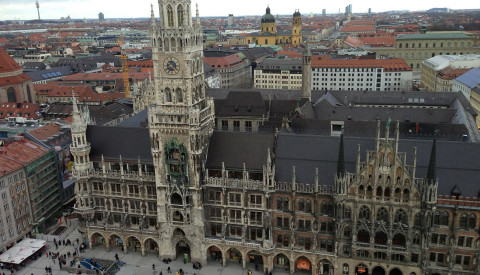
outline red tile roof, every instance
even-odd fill
[[[73,86],[61,86],[62,82],[52,82],[45,84],[35,84],[34,87],[37,96],[44,96],[53,98],[56,97],[68,98],[72,97],[72,91],[79,102],[95,102],[101,104],[120,98],[125,97],[124,93],[98,93],[90,86],[77,85]]]
[[[368,45],[374,47],[393,47],[395,44],[396,37],[372,37],[364,36],[366,37],[361,37],[360,40],[366,45]]]
[[[243,62],[242,58],[236,54],[232,54],[224,57],[206,57],[204,58],[204,62],[212,66],[214,69],[219,68],[228,68],[233,67]]]
[[[412,70],[404,60],[399,58],[385,59],[332,59],[327,55],[314,55],[312,58],[312,68],[370,68],[375,67],[379,68],[381,67],[388,71],[410,71]]]
[[[357,26],[354,25],[350,26],[345,26],[339,31],[342,32],[375,32],[375,28],[372,26],[365,26],[367,25]]]
[[[22,70],[22,67],[16,62],[15,62],[13,58],[9,56],[7,52],[1,47],[0,48],[0,74],[2,73],[13,72],[17,71]]]
[[[103,72],[101,73],[79,73],[67,76],[63,78],[63,81],[71,82],[92,81],[96,81],[115,80],[122,79],[123,77],[122,73],[113,73]],[[134,74],[129,74],[129,78],[135,79],[138,80],[144,80],[148,78],[148,73],[132,73]]]
[[[351,20],[344,25],[347,26],[374,26],[376,25],[375,21],[371,20]]]
[[[19,169],[25,165],[29,164],[48,153],[47,149],[29,140],[22,138],[22,140],[17,141],[7,144],[0,148],[0,175],[2,176],[10,173]]]
[[[32,80],[30,77],[23,73],[22,74],[14,76],[6,77],[0,77],[0,87],[4,86],[8,86],[13,85],[24,83]]]
[[[36,113],[36,112],[41,110],[41,109],[37,104],[31,103],[20,103],[10,102],[0,103],[0,119],[4,119],[8,117],[16,117],[14,116],[24,117],[30,119],[38,119],[39,117]]]
[[[286,50],[287,51],[279,51],[278,50],[277,55],[285,55],[289,57],[287,58],[302,58],[302,54],[298,52],[294,51],[290,51]]]

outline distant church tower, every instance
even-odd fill
[[[209,138],[213,131],[214,123],[213,99],[206,99],[203,65],[203,35],[197,8],[196,21],[192,23],[191,0],[159,0],[160,23],[156,24],[152,7],[151,29],[150,27],[154,70],[155,91],[148,108],[148,115],[152,152],[155,169],[158,206],[158,221],[160,228],[159,246],[164,257],[173,257],[190,252],[192,261],[198,261],[206,265],[206,254],[201,184],[203,177],[203,165],[206,160]]]
[[[277,30],[275,19],[275,18],[271,13],[269,6],[267,6],[265,15],[262,16],[261,21],[261,34],[267,33],[276,34]]]
[[[292,45],[297,46],[301,44],[302,42],[302,33],[301,35],[302,27],[302,22],[301,15],[299,11],[300,10],[296,10],[293,15],[292,30],[292,37],[291,42],[292,40]]]

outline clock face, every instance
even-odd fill
[[[180,66],[178,60],[173,57],[168,57],[170,58],[166,58],[164,62],[164,69],[167,74],[175,74],[179,72]]]

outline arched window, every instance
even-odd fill
[[[184,26],[184,14],[183,7],[182,5],[178,5],[177,10],[178,26]]]
[[[329,215],[333,215],[334,213],[334,211],[333,202],[329,202],[328,205],[327,214]]]
[[[468,225],[468,229],[474,229],[476,228],[476,224],[477,216],[474,214],[470,214],[468,218],[468,222],[467,227]]]
[[[459,225],[461,229],[462,227],[464,230],[467,226],[467,213],[466,215],[465,213],[461,215],[460,217],[460,221]]]
[[[351,208],[349,207],[345,207],[345,209],[344,218],[349,219],[351,219]]]
[[[31,90],[29,85],[27,83],[27,92],[28,102],[32,103],[33,102],[32,99]]]
[[[376,220],[378,221],[382,221],[386,223],[388,223],[388,212],[386,208],[382,207],[378,210],[377,215],[377,216]]]
[[[177,102],[183,102],[183,94],[181,89],[179,88],[177,88],[176,92]]]
[[[386,245],[388,241],[388,237],[386,233],[382,231],[378,231],[375,235],[374,242],[376,244],[382,245]]]
[[[449,216],[448,212],[443,212],[441,216],[440,224],[443,225],[448,226],[449,224]]]
[[[368,186],[367,189],[366,195],[371,196],[372,196],[373,190],[374,189],[370,186]]]
[[[312,207],[311,200],[309,199],[307,199],[305,205],[305,212],[311,213]]]
[[[174,25],[174,17],[173,10],[170,4],[169,6],[168,4],[167,9],[167,16],[168,24],[167,22],[168,27],[173,27]]]
[[[376,190],[376,196],[380,196],[378,197],[382,196],[383,192],[382,191],[382,187],[378,186]]]
[[[277,210],[282,210],[282,204],[283,200],[282,197],[277,197]]]
[[[175,38],[172,37],[170,41],[170,45],[171,49],[169,50],[174,51],[176,50],[176,42]]]
[[[360,208],[359,215],[359,219],[364,219],[369,220],[370,218],[370,210],[367,206],[363,206]]]
[[[417,234],[416,233],[413,237],[413,244],[416,245],[420,245],[420,236]]]
[[[396,211],[394,218],[394,222],[397,223],[407,224],[407,213],[402,209],[400,209]]]
[[[168,102],[172,102],[172,97],[171,92],[169,88],[166,88],[165,91],[165,101]]]
[[[7,89],[7,96],[8,102],[17,102],[15,92],[13,88],[11,87]]]
[[[298,202],[298,210],[303,212],[304,210],[305,212],[305,204],[303,199],[301,197]]]
[[[321,211],[319,211],[323,214],[327,214],[327,203],[326,201],[322,201],[321,206]]]
[[[289,201],[288,197],[285,197],[283,203],[283,211],[289,211]]]
[[[364,192],[364,187],[365,186],[361,185],[359,187],[359,194],[364,194],[365,190]]]
[[[409,189],[404,189],[403,194],[403,198],[404,198],[408,199],[409,197]]]
[[[421,213],[417,213],[414,218],[414,225],[417,226],[421,226],[422,224],[422,217]]]
[[[386,189],[385,187],[384,193],[384,197],[388,197],[386,198],[390,197],[390,189],[388,186]]]
[[[398,188],[395,189],[395,195],[394,193],[395,198],[400,198],[401,194],[401,190]]]
[[[164,49],[165,51],[169,51],[169,43],[168,45],[169,41],[170,40],[166,39],[164,41]]]
[[[406,245],[406,241],[405,236],[399,233],[398,233],[396,234],[395,234],[392,240],[392,244],[395,246],[400,246],[405,247]]]
[[[183,203],[182,197],[177,193],[174,193],[171,197],[171,204],[182,205]]]
[[[349,227],[346,227],[344,230],[344,237],[350,237],[351,233],[351,231]]]
[[[369,232],[363,229],[361,229],[357,234],[357,241],[360,242],[369,243],[370,241],[370,236]]]
[[[436,211],[438,212],[435,212],[433,219],[433,224],[436,225],[440,225],[440,212]]]

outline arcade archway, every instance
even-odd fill
[[[257,271],[263,271],[263,266],[264,264],[263,257],[259,252],[255,250],[250,250],[252,251],[247,252],[246,256],[247,258],[247,266],[251,266],[252,267]]]
[[[399,270],[401,269],[395,268],[393,269],[389,272],[389,275],[403,275],[403,273]]]
[[[91,235],[91,242],[93,247],[98,246],[105,245],[105,239],[103,235],[97,232],[96,232]]]
[[[184,241],[185,240],[180,240],[176,245],[176,258],[180,257],[183,261],[185,263],[189,263],[191,260],[190,255],[190,248],[189,244]]]
[[[207,264],[222,264],[222,253],[220,248],[214,245],[213,245],[207,248]]]
[[[274,257],[273,265],[274,269],[273,273],[275,274],[275,271],[277,268],[277,272],[282,271],[289,272],[290,270],[290,260],[285,254],[281,253]]]
[[[307,258],[303,256],[301,256],[296,260],[295,267],[295,274],[309,274],[313,273],[311,271],[312,268],[311,261]]]
[[[368,267],[364,264],[360,264],[356,266],[355,271],[355,275],[368,275],[369,273]]]
[[[141,249],[141,244],[140,240],[136,237],[135,236],[131,236],[126,239],[126,243],[128,250],[132,250],[136,252],[136,251]]]
[[[146,239],[144,244],[146,253],[147,252],[158,253],[159,249],[158,244],[154,239],[150,238],[149,238],[147,239]]]
[[[323,259],[318,264],[318,274],[321,275],[334,275],[334,266],[329,260]]]
[[[110,235],[108,240],[109,244],[109,246],[111,250],[118,249],[122,250],[123,248],[123,239],[119,236],[115,234],[111,234],[113,235]]]
[[[375,267],[372,271],[372,275],[386,275],[384,268],[380,266]]]
[[[242,254],[238,249],[234,248],[231,248],[226,251],[225,255],[227,262],[237,263],[241,265],[242,265]]]

